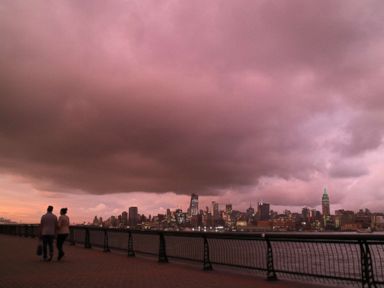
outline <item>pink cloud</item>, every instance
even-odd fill
[[[321,191],[323,185],[336,185],[335,199],[341,203],[348,202],[344,195],[352,183],[380,174],[382,167],[376,163],[380,156],[384,130],[382,90],[383,30],[382,3],[375,1],[342,3],[333,1],[311,2],[306,1],[274,2],[243,1],[232,3],[195,1],[190,3],[141,1],[137,2],[118,1],[107,5],[103,1],[81,2],[30,3],[14,1],[0,4],[0,31],[3,40],[0,47],[0,172],[4,175],[19,176],[11,181],[17,191],[20,179],[27,179],[35,191],[79,195],[107,195],[113,193],[171,193],[160,207],[172,206],[170,199],[193,193],[223,198],[231,187],[231,195],[240,195],[242,208],[247,198],[258,197],[271,200],[286,199],[290,204],[307,202],[314,206],[317,196],[301,198],[311,191]],[[100,201],[89,208],[105,203],[107,209],[116,209],[115,205]],[[262,179],[272,179],[269,187],[261,184]],[[373,191],[369,198],[378,199]]]

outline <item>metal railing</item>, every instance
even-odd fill
[[[318,282],[344,287],[384,287],[384,235],[368,234],[341,234],[309,233],[305,234],[293,233],[289,234],[275,233],[214,233],[192,232],[150,231],[99,228],[86,226],[71,226],[68,242],[72,245],[82,245],[86,248],[99,247],[105,252],[109,252],[113,249],[124,251],[131,257],[139,254],[156,256],[159,262],[166,263],[171,259],[186,260],[201,263],[204,270],[211,270],[215,267],[220,267],[224,266],[265,275],[268,280],[277,280],[278,278]],[[29,237],[36,237],[38,233],[38,225],[0,225],[0,233]]]

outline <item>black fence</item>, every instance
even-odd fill
[[[132,257],[138,254],[154,256],[161,262],[166,263],[171,259],[196,262],[200,264],[204,270],[211,270],[215,267],[226,267],[265,275],[268,280],[276,280],[280,278],[324,283],[342,287],[384,287],[384,235],[368,234],[337,234],[309,233],[305,234],[293,233],[289,234],[275,233],[212,233],[190,232],[148,231],[117,229],[110,229],[82,226],[72,226],[68,240],[71,245],[82,245],[86,248],[99,247],[105,252],[109,252],[113,249],[122,251]],[[38,225],[0,225],[0,233],[29,237],[36,237],[38,233]]]

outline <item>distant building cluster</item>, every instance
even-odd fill
[[[127,228],[135,228],[140,227],[142,223],[146,221],[146,219],[144,215],[139,215],[138,212],[138,207],[129,207],[128,212],[124,211],[123,211],[121,215],[117,216],[112,216],[106,220],[103,220],[102,217],[98,218],[99,217],[95,216],[92,223],[90,223],[94,226],[108,227]]]
[[[182,230],[197,231],[242,231],[246,232],[277,231],[283,232],[290,231],[361,231],[365,232],[376,231],[384,231],[384,213],[372,213],[367,209],[358,211],[336,210],[335,215],[331,215],[329,194],[325,188],[324,190],[321,202],[322,212],[312,208],[304,207],[301,213],[293,213],[287,209],[281,214],[270,209],[270,203],[259,202],[255,208],[250,204],[249,208],[244,212],[238,211],[233,209],[231,203],[223,204],[213,201],[210,207],[205,207],[205,209],[199,209],[199,198],[197,194],[192,194],[188,208],[185,212],[180,209],[173,211],[167,209],[166,214],[159,214],[155,216],[151,216],[139,215],[137,207],[129,207],[128,211],[123,211],[121,215],[111,217],[105,220],[96,216],[91,224],[95,226],[151,230],[178,231]]]
[[[9,219],[5,219],[7,218],[0,217],[0,224],[12,224],[16,223],[12,221]]]

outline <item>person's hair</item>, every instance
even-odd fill
[[[66,214],[68,209],[66,208],[61,208],[60,213],[61,214],[65,215]]]
[[[53,206],[49,205],[51,206],[48,206],[47,210],[48,212],[52,212],[53,210]]]

